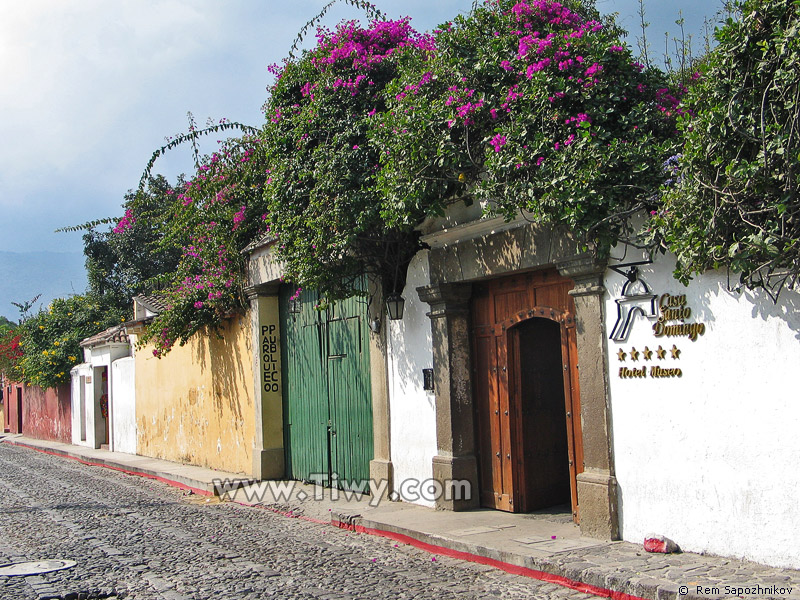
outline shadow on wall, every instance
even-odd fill
[[[448,282],[475,281],[492,276],[507,275],[520,271],[552,265],[555,261],[579,254],[578,244],[567,230],[554,228],[547,228],[523,222],[520,226],[468,240],[463,243],[454,243],[444,248],[438,248],[432,253],[431,270],[431,280],[438,283]]]
[[[238,315],[224,321],[217,331],[210,330],[204,335],[198,335],[194,360],[203,372],[211,368],[213,387],[213,402],[216,414],[221,415],[226,405],[238,422],[244,420],[241,401],[236,392],[240,389],[248,390],[253,385],[246,367],[252,362],[252,355],[245,356],[242,351],[241,336],[245,336],[245,348],[252,349],[249,322],[246,316]]]
[[[730,280],[730,276],[720,271],[715,281],[718,285],[708,285],[707,289],[697,294],[692,300],[692,310],[694,319],[709,323],[725,320],[725,316],[717,309],[717,315],[711,309],[713,300],[732,303],[746,302],[751,306],[750,317],[754,319],[760,319],[765,322],[771,319],[780,319],[795,334],[795,338],[800,340],[800,291],[783,290],[775,302],[768,294],[761,290],[752,290],[745,288],[738,289],[735,283]],[[696,277],[687,288],[676,282],[676,289],[686,290],[690,295],[692,289],[703,284],[704,279],[711,274]]]
[[[795,334],[795,338],[800,340],[800,291],[783,290],[778,297],[777,302],[773,302],[765,293],[746,290],[741,294],[752,303],[752,318],[760,317],[763,321],[771,317],[782,319]]]
[[[430,307],[419,299],[417,288],[428,284],[427,265],[427,252],[417,254],[410,266],[408,279],[402,295],[406,300],[403,318],[401,321],[386,321],[390,324],[389,335],[389,354],[396,377],[394,384],[402,396],[408,393],[414,394],[423,387],[423,369],[433,368],[431,353],[423,350],[432,348],[431,322],[427,314]],[[434,407],[435,396],[433,391],[426,391],[425,399],[430,409]]]

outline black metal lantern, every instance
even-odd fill
[[[405,299],[398,293],[394,292],[386,297],[386,301],[388,316],[390,320],[401,320],[403,317]]]
[[[302,308],[302,303],[299,294],[290,297],[288,303],[288,312],[293,315],[301,314]]]

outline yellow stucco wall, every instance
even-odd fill
[[[164,358],[153,357],[152,347],[146,346],[136,350],[136,385],[137,454],[234,472],[250,474],[255,424],[252,334],[249,314],[226,320],[219,331],[223,339],[212,333],[198,333],[184,346],[176,346]]]

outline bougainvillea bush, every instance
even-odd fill
[[[675,121],[682,108],[660,72],[637,65],[613,26],[601,24],[596,11],[579,2],[491,0],[430,34],[418,34],[406,19],[340,23],[334,30],[318,29],[315,47],[271,69],[277,78],[265,107],[265,124],[257,134],[232,142],[201,164],[195,176],[175,190],[172,218],[165,224],[164,243],[181,246],[182,257],[176,275],[162,293],[169,307],[150,327],[145,338],[155,342],[158,356],[205,325],[216,325],[224,315],[243,307],[244,247],[265,235],[272,238],[290,284],[317,289],[331,301],[358,292],[365,273],[382,282],[385,293],[402,290],[409,261],[421,247],[416,227],[428,216],[440,214],[452,199],[467,196],[491,200],[492,209],[511,219],[524,210],[528,219],[565,226],[606,250],[617,240],[631,213],[654,206],[655,194],[665,177],[660,163],[675,151]],[[122,229],[139,217],[135,205],[117,226]]]
[[[155,356],[161,356],[177,342],[183,344],[202,327],[216,327],[223,318],[244,308],[245,297],[242,289],[245,267],[242,250],[257,237],[268,230],[261,207],[263,186],[266,176],[257,138],[246,136],[221,143],[219,150],[202,160],[194,177],[167,191],[171,201],[159,233],[162,249],[180,248],[180,256],[176,270],[159,278],[161,285],[153,294],[159,296],[168,308],[151,323],[140,340],[153,343]],[[135,198],[127,207],[125,215],[114,228],[117,235],[123,235],[138,217],[139,206]]]
[[[13,327],[0,324],[0,373],[12,378],[16,375],[16,366],[19,360],[22,356],[22,349],[20,345],[21,339],[21,335]]]
[[[450,198],[466,195],[491,200],[494,210],[512,219],[523,209],[531,220],[560,224],[577,233],[593,232],[586,240],[606,249],[617,239],[623,219],[615,218],[637,208],[647,208],[664,177],[660,164],[676,149],[675,122],[680,111],[678,90],[670,90],[663,73],[637,64],[613,25],[601,23],[597,12],[585,4],[542,0],[490,0],[469,14],[442,26],[436,33],[436,55],[426,61],[405,61],[403,73],[390,85],[388,112],[373,117],[373,142],[381,149],[380,190],[391,210],[389,222],[403,222],[418,209],[439,212]]]
[[[686,282],[694,273],[725,266],[741,274],[741,282],[751,287],[761,287],[774,294],[797,283],[800,272],[800,142],[800,2],[780,0],[747,0],[716,34],[717,45],[705,61],[704,74],[685,100],[696,116],[682,119],[681,128],[685,143],[680,159],[673,162],[674,177],[666,189],[663,208],[654,214],[654,230],[661,234],[662,247],[676,253],[678,260],[677,276]]]
[[[418,248],[410,218],[400,226],[384,220],[382,199],[376,184],[382,161],[379,148],[369,134],[378,116],[386,114],[386,87],[396,78],[399,65],[408,54],[424,62],[434,51],[432,37],[418,34],[406,19],[374,22],[364,28],[356,22],[344,22],[333,30],[319,29],[316,48],[274,70],[278,78],[265,109],[268,121],[261,136],[269,171],[264,194],[270,227],[279,240],[280,255],[285,264],[289,280],[322,290],[331,298],[352,294],[362,274],[372,273],[395,285],[393,265],[409,261]]]

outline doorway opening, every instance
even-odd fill
[[[517,435],[522,447],[516,449],[521,464],[519,485],[522,505],[520,511],[527,512],[570,503],[569,453],[562,363],[560,325],[555,321],[533,317],[510,330],[512,357],[511,372],[514,377],[510,391],[513,408],[516,414]]]
[[[80,431],[80,440],[85,442],[87,438],[86,433],[86,376],[79,376],[79,409]]]
[[[23,432],[23,417],[22,388],[17,386],[16,391],[16,398],[17,420],[17,433],[22,434]]]

